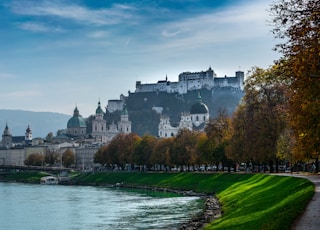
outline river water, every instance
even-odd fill
[[[201,210],[201,200],[196,197],[180,197],[175,194],[150,191],[109,188],[101,187],[79,186],[57,186],[13,183],[0,183],[0,229],[13,230],[39,230],[60,230],[105,229],[178,229],[179,223],[185,222],[193,215]]]

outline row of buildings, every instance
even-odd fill
[[[184,72],[179,74],[179,78],[177,82],[169,82],[167,76],[165,80],[161,80],[156,83],[148,84],[142,84],[140,80],[136,82],[136,88],[135,92],[163,92],[172,93],[185,94],[189,91],[195,90],[206,89],[210,90],[216,87],[231,87],[237,90],[243,90],[244,86],[244,72],[238,70],[233,77],[228,77],[226,76],[222,77],[218,77],[214,71],[210,66],[209,69],[205,71],[197,72]]]
[[[86,120],[81,116],[77,107],[74,110],[73,116],[68,120],[66,133],[64,136],[77,139],[90,138],[92,142],[98,143],[105,144],[111,141],[113,137],[120,133],[124,133],[126,134],[131,133],[132,122],[129,119],[128,111],[124,105],[120,116],[120,121],[117,122],[117,124],[113,122],[108,128],[107,126],[107,122],[104,118],[104,113],[99,100],[97,109],[96,109],[94,118],[91,123],[93,129],[88,130]]]
[[[92,129],[90,133],[87,132],[86,120],[82,118],[77,107],[74,110],[73,116],[68,120],[66,132],[48,140],[40,138],[32,138],[32,129],[28,126],[24,136],[12,136],[7,123],[3,132],[0,150],[0,165],[10,165],[23,166],[26,159],[32,154],[36,153],[45,156],[49,153],[56,153],[59,157],[55,166],[62,166],[62,154],[67,150],[71,150],[74,154],[75,158],[74,167],[83,170],[90,170],[95,167],[94,160],[94,156],[101,146],[110,142],[112,138],[121,133],[127,134],[131,132],[131,123],[129,120],[128,112],[124,108],[121,114],[121,119],[117,124],[113,123],[107,129],[106,121],[103,117],[104,113],[99,102],[94,119],[92,121]],[[189,112],[182,113],[180,123],[176,126],[170,125],[170,118],[164,115],[160,117],[159,128],[159,138],[175,137],[180,129],[197,130],[203,130],[209,119],[209,111],[206,105],[202,102],[200,94],[198,100],[191,108]]]
[[[75,159],[74,166],[79,169],[87,170],[94,168],[94,155],[103,144],[109,143],[112,139],[114,137],[120,133],[131,134],[131,122],[129,119],[128,112],[124,106],[120,116],[120,121],[113,123],[107,127],[107,122],[104,118],[104,112],[99,101],[95,114],[91,122],[91,130],[88,129],[86,120],[81,116],[77,107],[76,106],[73,112],[73,116],[68,120],[66,130],[53,138],[32,138],[32,131],[29,125],[26,130],[25,136],[13,136],[7,123],[4,129],[0,146],[0,165],[10,165],[23,166],[26,159],[32,154],[36,153],[45,156],[49,153],[54,153],[59,156],[58,160],[55,165],[59,167],[62,166],[62,155],[66,150],[70,150],[74,153]]]
[[[121,111],[120,120],[107,126],[107,122],[104,117],[105,113],[99,100],[97,108],[89,127],[88,124],[89,120],[82,117],[76,105],[73,112],[73,116],[68,120],[65,131],[56,136],[49,139],[33,138],[31,129],[28,125],[24,136],[13,136],[7,123],[2,135],[2,140],[0,144],[0,164],[13,165],[19,166],[23,165],[28,156],[34,153],[38,153],[44,156],[49,152],[54,152],[61,156],[67,150],[71,150],[75,156],[75,162],[74,166],[79,169],[92,169],[94,166],[94,155],[102,145],[109,143],[118,133],[130,134],[132,126],[125,104],[125,98],[122,94],[119,100],[109,100],[106,109],[110,112]],[[186,72],[179,74],[179,82],[169,82],[167,78],[163,81],[153,84],[141,84],[141,82],[136,82],[136,93],[143,92],[163,92],[183,94],[190,90],[211,89],[215,87],[230,87],[234,90],[243,90],[244,73],[240,71],[236,72],[236,77],[230,77],[218,78],[211,67],[207,71],[197,72]],[[208,107],[202,101],[201,95],[199,94],[196,102],[191,106],[190,111],[185,111],[181,113],[180,121],[176,126],[172,126],[170,122],[170,117],[162,113],[161,107],[159,108],[160,120],[158,127],[158,137],[163,138],[176,136],[180,129],[197,130],[203,130],[208,122],[210,116]],[[57,165],[62,165],[61,158]]]

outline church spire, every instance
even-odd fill
[[[6,124],[3,134],[5,136],[11,136],[10,129],[8,127],[7,121]]]

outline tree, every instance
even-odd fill
[[[119,140],[120,142],[118,146],[118,150],[119,162],[121,165],[128,164],[132,163],[132,159],[135,152],[135,150],[141,139],[138,135],[134,133],[129,133],[131,134],[120,134],[120,138]]]
[[[286,118],[283,112],[283,108],[285,108],[287,98],[285,97],[286,88],[285,84],[277,78],[278,74],[277,66],[276,65],[265,70],[260,68],[254,68],[246,82],[244,99],[246,106],[247,118],[250,124],[247,128],[248,141],[247,146],[251,156],[261,162],[270,162],[270,171],[273,172],[273,162],[279,160],[276,156],[277,150],[277,142],[280,135],[284,130],[286,123]]]
[[[45,157],[45,163],[49,165],[55,165],[53,164],[57,163],[57,162],[59,158],[59,154],[53,151],[51,151],[48,149],[47,149]]]
[[[32,154],[31,154],[27,157],[25,161],[24,160],[25,165],[38,166],[43,166],[44,158],[42,154],[38,153],[34,153]]]
[[[54,137],[52,132],[49,132],[46,137],[47,138],[45,138],[47,142],[51,142],[53,140],[53,136]]]
[[[127,134],[120,133],[112,139],[112,140],[108,145],[104,146],[101,147],[95,155],[94,160],[96,163],[100,163],[103,165],[109,164],[110,165],[117,166],[122,168],[126,164],[131,164],[133,155],[138,144],[141,139],[139,136],[133,133]]]
[[[156,164],[168,166],[172,166],[171,158],[172,152],[172,148],[174,140],[174,138],[162,138],[164,139],[160,139],[156,142],[151,155],[150,159],[150,163],[152,164]]]
[[[234,160],[235,161],[242,162],[246,162],[250,160],[251,158],[248,151],[247,150],[246,143],[248,143],[247,138],[246,131],[248,126],[249,126],[248,122],[246,118],[246,108],[244,104],[240,104],[234,113],[231,125],[232,125],[233,129],[233,133],[230,139],[229,144],[226,149],[226,153],[227,157]]]
[[[210,151],[207,144],[208,142],[208,138],[206,134],[207,133],[202,132],[201,134],[200,132],[197,138],[196,149],[195,154],[193,157],[192,162],[199,165],[204,164],[207,166],[208,164],[212,163],[208,157]]]
[[[283,54],[283,58],[279,61],[282,65],[283,73],[290,81],[289,107],[290,121],[296,141],[295,143],[296,154],[303,151],[305,157],[314,159],[318,162],[320,151],[320,62],[320,1],[316,0],[279,0],[271,6],[271,12],[273,16],[274,33],[276,38],[284,39],[284,42],[277,45],[275,49]],[[317,173],[319,170],[317,162],[316,167]]]
[[[277,164],[277,145],[279,137],[283,132],[286,126],[286,122],[285,109],[287,104],[286,91],[286,84],[281,80],[277,78],[278,74],[278,69],[277,65],[265,70],[257,67],[253,68],[246,82],[245,89],[245,95],[243,99],[243,103],[235,113],[233,123],[233,135],[231,139],[231,145],[228,149],[228,155],[234,159],[239,159],[243,161],[255,161],[259,163],[269,163],[271,172],[273,171],[273,164],[275,160]]]
[[[99,164],[106,166],[104,165],[110,164],[112,163],[108,157],[107,151],[108,147],[108,145],[104,145],[100,148],[99,149],[94,156],[94,163],[101,163]]]
[[[67,149],[62,155],[62,162],[63,166],[68,168],[69,167],[73,164],[74,164],[75,158],[73,151],[69,149]]]
[[[150,158],[154,147],[157,141],[157,140],[154,136],[148,135],[146,135],[142,137],[142,138],[137,144],[134,152],[132,158],[132,163],[134,163],[141,166],[146,165],[148,168],[150,165]]]
[[[179,166],[188,166],[193,163],[191,160],[192,159],[192,155],[194,155],[196,150],[197,138],[198,133],[194,131],[191,131],[187,129],[182,129],[181,131],[180,129],[174,141],[173,145],[172,158],[172,163]]]
[[[206,158],[210,159],[211,157],[211,161],[215,161],[217,167],[220,162],[224,165],[228,165],[229,171],[231,166],[231,165],[226,156],[226,147],[228,144],[232,134],[232,131],[231,120],[224,111],[219,111],[217,118],[210,120],[205,129],[206,134],[208,138],[207,141],[207,146],[209,157]]]

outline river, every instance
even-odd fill
[[[175,194],[150,191],[100,187],[80,186],[40,185],[16,183],[0,183],[0,229],[13,230],[21,230],[25,229],[40,230],[64,230],[111,229],[178,229],[179,223],[187,221],[193,215],[201,210],[201,200],[196,197],[182,197]]]

